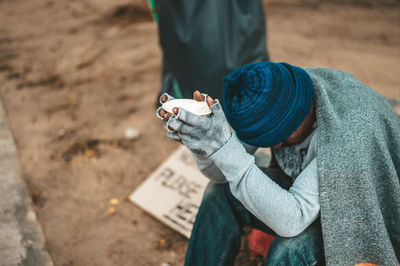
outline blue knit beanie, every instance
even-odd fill
[[[314,92],[311,77],[301,68],[284,63],[262,62],[247,65],[236,70],[230,74],[224,77],[224,109],[227,119],[239,138],[243,142],[260,147],[272,147],[284,141],[298,129],[309,113],[312,106]]]

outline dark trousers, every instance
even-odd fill
[[[205,192],[203,198],[192,232],[186,256],[185,265],[193,266],[202,265],[212,266],[217,265],[233,265],[235,258],[240,248],[242,227],[248,225],[265,232],[276,236],[270,247],[266,258],[265,265],[282,265],[287,266],[291,265],[295,266],[306,265],[325,265],[324,259],[322,235],[321,227],[319,219],[317,220],[304,231],[300,234],[294,237],[287,238],[278,236],[269,228],[248,211],[232,194],[228,184],[220,184],[210,183]],[[289,189],[292,184],[290,178],[283,174],[280,169],[272,168],[265,168],[264,171],[267,175],[285,189]]]

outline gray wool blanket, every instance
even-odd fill
[[[311,77],[314,85],[318,128],[318,169],[321,211],[321,218],[326,261],[327,265],[353,265],[364,262],[373,263],[379,265],[398,265],[400,257],[400,121],[385,98],[349,74],[341,71],[321,68],[310,68],[306,70]]]

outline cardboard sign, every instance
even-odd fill
[[[170,227],[188,238],[190,237],[191,232],[202,198],[205,189],[209,181],[197,168],[190,152],[186,147],[181,146],[138,187],[129,197],[131,201]],[[255,155],[256,164],[259,166],[268,167],[271,158],[269,149],[259,149]]]
[[[204,191],[209,181],[197,168],[189,150],[183,146],[179,148],[159,167],[129,196],[130,200],[161,221],[188,238],[189,238],[202,197]]]

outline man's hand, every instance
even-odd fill
[[[160,117],[164,120],[166,129],[168,130],[167,136],[170,138],[181,142],[193,152],[202,157],[208,157],[218,150],[228,141],[231,136],[231,132],[230,130],[221,106],[218,100],[216,101],[209,96],[202,94],[198,91],[194,91],[194,99],[198,101],[206,101],[212,112],[209,116],[199,116],[189,112],[181,108],[173,108],[173,115],[160,108],[157,112],[159,117]],[[165,94],[160,97],[160,102],[163,103],[174,98]]]

